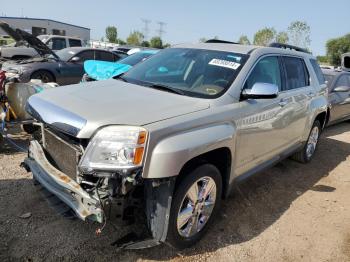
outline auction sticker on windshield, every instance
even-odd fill
[[[213,59],[208,63],[211,65],[212,65],[228,68],[235,70],[238,69],[238,68],[241,64],[234,62],[226,60],[217,59]]]

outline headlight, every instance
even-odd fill
[[[24,71],[22,67],[17,67],[19,68],[10,68],[6,70],[6,76],[9,77],[14,77],[19,76],[24,73],[22,72]]]
[[[117,169],[137,167],[141,165],[142,163],[147,137],[147,131],[144,129],[139,127],[121,126],[109,126],[98,131],[89,144],[84,154],[79,167],[84,171],[90,172],[94,170],[108,170],[112,171]]]

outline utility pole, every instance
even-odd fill
[[[147,19],[141,19],[144,24],[143,32],[144,38],[144,40],[148,40],[149,34],[149,25],[151,22],[151,20]]]
[[[164,28],[166,25],[166,23],[161,21],[158,21],[157,24],[159,25],[159,29],[157,30],[158,34],[158,36],[162,39],[163,34],[167,33],[166,32],[164,29]]]

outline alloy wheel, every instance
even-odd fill
[[[193,236],[202,230],[208,221],[212,214],[215,205],[216,199],[216,193],[217,189],[215,181],[210,177],[202,177],[194,183],[192,185],[188,190],[183,199],[178,212],[177,219],[177,229],[179,234],[183,237],[188,238]]]

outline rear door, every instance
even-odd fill
[[[336,92],[333,90],[337,87],[345,86],[350,87],[350,74],[346,73],[344,73],[338,78],[330,91],[329,96],[329,100],[332,106],[331,111],[330,121],[334,121],[342,119],[350,116],[350,92]]]
[[[313,86],[310,85],[310,74],[303,58],[291,56],[283,56],[282,58],[285,78],[285,84],[281,93],[282,98],[286,103],[285,108],[287,112],[281,120],[284,125],[288,125],[288,127],[283,134],[285,136],[284,140],[289,144],[294,144],[300,141],[303,137],[308,117],[308,112],[311,101],[316,95],[316,91]]]

